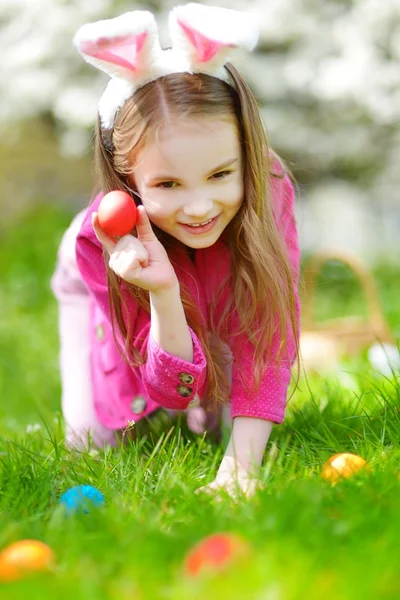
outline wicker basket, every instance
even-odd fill
[[[304,273],[305,293],[302,305],[302,322],[300,344],[302,362],[306,371],[313,370],[321,371],[332,368],[342,358],[356,355],[377,342],[395,344],[395,340],[383,315],[376,286],[373,277],[359,259],[347,253],[326,251],[314,254],[305,266]],[[367,317],[357,316],[350,316],[319,322],[315,321],[316,284],[318,275],[325,264],[332,261],[343,263],[356,275],[361,284],[367,307]]]

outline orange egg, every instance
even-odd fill
[[[10,581],[20,579],[25,575],[34,572],[42,571],[48,569],[53,561],[54,557],[53,552],[50,547],[38,540],[20,540],[6,547],[0,554],[0,581]]]
[[[360,456],[350,453],[340,453],[332,456],[327,460],[322,469],[322,477],[325,479],[335,483],[342,478],[348,477],[359,471],[367,465],[366,461]]]
[[[187,574],[193,577],[197,576],[205,572],[212,573],[220,571],[233,564],[250,556],[251,552],[251,547],[249,543],[238,535],[229,533],[222,533],[209,536],[197,543],[189,552],[185,560],[185,570]]]

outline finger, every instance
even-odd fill
[[[140,269],[141,266],[138,260],[130,260],[127,269],[126,261],[121,261],[120,257],[120,253],[113,252],[110,256],[109,261],[109,267],[120,277],[124,278],[128,270],[131,274],[138,269]]]
[[[209,485],[203,486],[195,490],[195,494],[200,494],[204,493],[208,495],[213,495],[214,492],[215,494],[216,489],[210,486],[212,485],[210,483]]]
[[[212,497],[213,502],[222,502],[223,498],[223,495],[221,495],[221,487],[216,487],[212,485],[214,484],[210,484],[202,487],[195,490],[195,494],[200,495],[204,494],[207,497],[211,499]]]
[[[138,251],[134,248],[126,248],[121,251],[118,251],[118,245],[117,248],[110,257],[109,266],[119,275],[124,278],[128,275],[132,276],[135,270],[139,276],[142,269],[148,267],[148,255],[144,248]]]
[[[146,242],[157,241],[157,237],[155,235],[151,225],[150,221],[143,205],[138,205],[138,219],[136,225],[138,239],[142,242]]]
[[[128,268],[127,268],[119,262],[114,260],[114,255],[112,255],[109,262],[109,267],[120,277],[125,280],[129,280],[130,283],[135,283],[135,281],[139,279],[142,271],[142,268],[139,262],[135,260],[135,261],[130,263]]]
[[[127,235],[120,239],[117,244],[114,250],[114,254],[123,262],[128,265],[130,261],[137,259],[137,260],[143,268],[147,267],[149,263],[149,255],[146,249],[139,240],[130,235]]]
[[[210,483],[197,489],[196,491],[201,492],[209,493],[210,494],[220,491],[223,486],[220,482],[219,482],[215,480]]]
[[[92,226],[96,236],[98,240],[110,255],[111,255],[114,250],[116,245],[116,241],[111,237],[107,234],[104,231],[101,227],[98,220],[98,214],[93,212],[92,217]]]

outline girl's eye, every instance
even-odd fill
[[[228,171],[226,170],[217,173],[212,176],[215,179],[222,179],[232,173],[232,171]]]
[[[171,181],[165,181],[157,184],[156,187],[163,189],[172,189],[176,187],[178,185],[177,182]],[[218,180],[222,179],[226,177],[232,173],[232,171],[225,170],[212,175],[212,178]]]
[[[157,187],[161,188],[162,189],[172,189],[176,184],[176,182],[170,181],[165,181],[167,182],[162,182],[158,184],[157,183]]]

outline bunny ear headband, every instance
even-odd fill
[[[172,48],[164,50],[160,47],[157,24],[152,13],[138,10],[126,13],[116,18],[83,25],[74,36],[74,44],[87,62],[107,73],[111,78],[99,102],[99,113],[102,127],[109,130],[113,127],[116,113],[136,90],[153,80],[172,73],[205,73],[221,79],[231,85],[229,74],[224,65],[239,47],[250,51],[255,47],[258,37],[258,28],[254,19],[248,14],[236,10],[207,6],[196,3],[190,3],[185,5],[176,7],[169,13],[169,29],[173,44]]]

